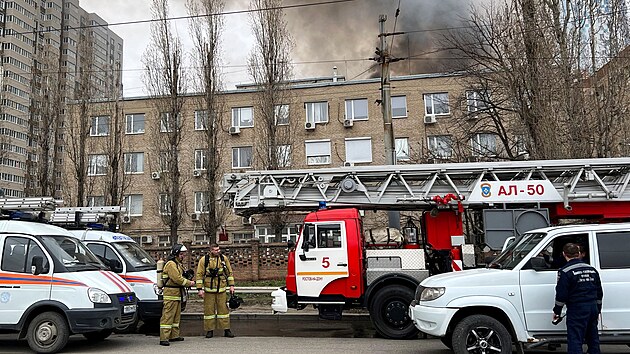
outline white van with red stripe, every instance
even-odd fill
[[[115,273],[108,270],[91,251],[67,230],[55,226],[34,222],[11,220],[0,220],[0,333],[17,333],[20,339],[26,338],[31,349],[39,353],[55,353],[65,346],[70,334],[83,334],[89,341],[102,340],[111,334],[114,328],[127,325],[136,321],[137,300],[132,288]]]
[[[138,298],[138,319],[145,323],[158,324],[162,311],[162,301],[157,296],[161,293],[156,284],[157,276],[157,266],[155,260],[130,237],[121,233],[102,230],[90,229],[86,230],[69,230],[73,235],[81,240],[103,263],[108,266],[130,285]],[[138,322],[128,325],[128,331],[132,331]]]

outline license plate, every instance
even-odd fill
[[[132,313],[136,312],[136,309],[137,305],[125,305],[123,309],[123,313],[126,314]]]

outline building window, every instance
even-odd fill
[[[466,95],[467,109],[468,113],[476,113],[480,111],[485,111],[488,107],[488,95],[482,91],[466,91]]]
[[[410,159],[410,155],[408,138],[396,138],[395,140],[395,144],[396,160],[399,161],[409,161]]]
[[[107,174],[107,155],[101,154],[97,155],[88,155],[88,176],[105,175]]]
[[[207,111],[203,110],[201,111],[195,111],[194,129],[197,130],[207,130],[207,120],[208,116]]]
[[[209,196],[207,192],[195,192],[194,194],[195,208],[195,213],[208,213],[209,209],[209,202],[210,204]]]
[[[322,165],[331,163],[331,145],[330,140],[318,140],[316,141],[305,141],[305,148],[307,161],[307,165]]]
[[[452,140],[451,136],[447,135],[436,135],[428,137],[428,148],[432,158],[445,159],[451,158],[453,150],[452,145]]]
[[[345,101],[345,118],[352,120],[368,120],[368,104],[367,99],[352,99]]]
[[[158,239],[158,245],[161,246],[171,246],[170,237],[171,236],[159,236]]]
[[[289,105],[285,104],[281,105],[276,105],[274,108],[274,114],[275,124],[278,125],[288,125],[289,123]]]
[[[175,132],[173,131],[176,129],[180,129],[180,126],[179,115],[175,121],[171,118],[171,114],[167,112],[164,112],[160,114],[160,132],[167,133]]]
[[[124,155],[125,173],[129,174],[136,173],[140,173],[144,172],[143,166],[144,164],[144,153],[140,152],[136,152],[132,153],[125,153]]]
[[[167,151],[161,151],[159,152],[158,161],[158,167],[160,172],[167,172],[171,169],[169,169],[170,161],[170,153]]]
[[[139,194],[129,195],[125,196],[123,204],[127,211],[127,215],[132,216],[141,216],[143,211],[143,195]]]
[[[105,136],[109,135],[109,128],[110,116],[96,116],[91,118],[90,136]]]
[[[497,152],[497,148],[496,135],[492,133],[480,133],[474,135],[471,139],[472,156],[482,156],[489,157],[496,156]]]
[[[209,244],[210,242],[208,235],[204,234],[198,234],[194,235],[194,243],[197,244]]]
[[[306,113],[306,122],[317,123],[328,123],[328,102],[311,102],[309,103],[305,103]]]
[[[163,193],[159,195],[159,210],[161,215],[170,215],[171,213],[171,199],[169,194],[167,194]]]
[[[296,242],[297,236],[299,233],[299,227],[295,225],[293,226],[288,226],[283,229],[282,236],[282,242],[287,242],[290,240],[294,242]]]
[[[236,108],[232,108],[232,126],[235,127],[245,128],[246,127],[253,127],[254,123],[253,111],[253,107],[238,107]]]
[[[407,107],[406,96],[395,96],[391,97],[391,102],[392,118],[403,118],[407,117]]]
[[[238,147],[232,148],[232,168],[247,168],[251,167],[252,163],[252,158],[253,154],[252,147],[251,146],[247,147]]]
[[[372,149],[371,138],[345,138],[346,162],[353,163],[368,163],[372,162]]]
[[[276,158],[277,166],[282,168],[286,167],[290,167],[291,163],[291,145],[279,145],[275,147],[276,151]]]
[[[87,206],[90,207],[96,207],[105,206],[105,197],[103,196],[88,196],[87,199]]]
[[[126,134],[139,134],[145,132],[145,116],[144,112],[139,114],[132,114],[126,115]]]
[[[238,232],[232,234],[233,243],[248,243],[253,237],[253,233],[247,232]]]
[[[194,169],[197,170],[206,170],[208,166],[207,165],[207,151],[209,150],[203,149],[196,149],[195,152],[195,165]]]
[[[434,93],[430,94],[424,94],[425,114],[428,116],[435,116],[446,115],[450,114],[450,108],[449,104],[448,93]]]

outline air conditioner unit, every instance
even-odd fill
[[[160,178],[160,172],[152,172],[151,174],[151,178],[154,180],[159,180]]]
[[[152,236],[141,236],[141,243],[144,244],[152,244],[153,240],[152,241]]]
[[[122,217],[122,223],[128,224],[131,223],[131,217],[129,215],[125,215],[123,216]]]
[[[193,170],[193,176],[196,177],[201,177],[202,175],[202,171],[200,170]]]
[[[353,162],[344,162],[344,167],[351,167],[355,165]]]
[[[229,128],[229,133],[233,135],[237,135],[240,134],[240,127],[239,127],[234,126]]]
[[[349,128],[353,126],[353,120],[351,119],[344,119],[344,123],[343,123],[345,128]]]
[[[192,213],[191,215],[191,219],[194,221],[199,221],[201,218],[201,214],[197,213]]]
[[[315,123],[313,122],[305,122],[305,129],[308,130],[314,130],[315,128]]]
[[[424,117],[424,123],[427,124],[432,124],[437,122],[436,117],[433,115],[428,115]]]
[[[242,225],[251,225],[252,221],[252,218],[250,217],[242,217]]]

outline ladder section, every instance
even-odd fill
[[[50,222],[54,224],[74,224],[78,223],[82,224],[89,223],[95,223],[113,221],[118,214],[126,212],[126,208],[118,206],[101,206],[97,207],[63,207],[55,209],[50,217]],[[108,220],[109,217],[112,220]]]
[[[630,158],[611,158],[607,159],[585,159],[460,163],[355,167],[269,171],[252,171],[245,173],[224,175],[224,198],[234,209],[237,214],[254,214],[282,209],[299,210],[314,210],[324,201],[328,207],[352,207],[377,210],[412,210],[432,208],[449,194],[450,203],[460,202],[467,207],[472,207],[498,203],[507,204],[540,203],[563,203],[568,208],[571,202],[616,200],[630,201],[628,186],[630,179]]]
[[[32,197],[30,198],[0,198],[0,209],[3,213],[16,211],[33,212],[50,211],[55,209],[59,205],[63,203],[61,200],[56,200],[51,197]]]

